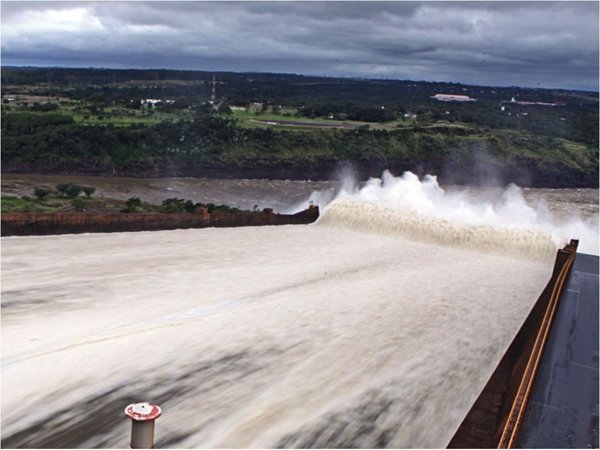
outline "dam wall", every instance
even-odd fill
[[[273,225],[306,224],[314,222],[319,217],[319,207],[311,207],[295,214],[283,214],[273,213],[271,209],[265,209],[259,212],[222,213],[218,212],[208,213],[205,208],[193,213],[175,213],[171,214],[145,213],[3,213],[1,220],[1,236],[10,236],[41,235],[88,233],[167,230],[193,228],[254,226]]]
[[[544,350],[547,335],[552,323],[557,304],[561,297],[577,251],[578,240],[572,241],[557,253],[551,278],[483,390],[446,448],[514,448],[514,442],[518,437],[522,420],[522,411],[526,408],[531,387],[534,383],[539,359]]]

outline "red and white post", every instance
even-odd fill
[[[125,410],[125,414],[132,419],[131,438],[130,447],[133,449],[141,448],[142,449],[149,449],[154,448],[154,439],[155,421],[162,413],[160,406],[145,402],[141,403],[134,403],[127,406]]]

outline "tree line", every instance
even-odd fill
[[[387,166],[414,170],[418,167],[441,171],[450,166],[459,171],[467,171],[483,156],[508,173],[526,169],[533,173],[546,173],[547,177],[568,174],[568,182],[579,177],[585,183],[597,183],[598,149],[584,144],[518,130],[487,130],[459,127],[410,128],[387,131],[364,128],[352,130],[314,130],[297,132],[267,128],[242,128],[231,116],[207,108],[199,110],[195,118],[176,123],[164,122],[153,125],[134,125],[122,127],[76,124],[71,117],[55,113],[8,113],[2,115],[2,165],[4,172],[17,171],[52,173],[78,173],[112,175],[155,176],[183,175],[188,176],[257,176],[275,178],[282,177],[328,177],[326,171],[337,164],[349,161],[376,171]]]
[[[160,105],[160,109],[171,110],[194,108],[209,101],[211,95],[213,74],[217,80],[217,102],[226,105],[246,105],[256,102],[273,107],[288,106],[297,108],[301,116],[373,122],[383,122],[402,118],[408,112],[415,115],[422,124],[444,121],[467,123],[483,128],[520,130],[574,141],[598,147],[598,93],[569,90],[508,87],[473,86],[456,83],[426,82],[404,80],[372,80],[348,78],[334,78],[281,74],[241,73],[167,70],[136,70],[4,67],[2,75],[2,86],[4,94],[33,85],[39,95],[62,96],[89,103],[95,108],[103,108],[115,105],[131,108],[139,108],[141,98],[171,98],[175,103]],[[440,102],[432,98],[436,93],[468,95],[477,102],[453,103]],[[531,106],[507,103],[513,98],[535,102],[559,102],[561,106]],[[55,106],[37,105],[38,109],[51,111]]]

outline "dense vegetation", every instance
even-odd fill
[[[524,185],[549,186],[598,186],[598,93],[533,89],[476,87],[455,84],[381,80],[336,79],[272,74],[216,73],[216,105],[210,105],[213,73],[185,71],[161,71],[2,68],[2,171],[147,176],[194,176],[300,178],[329,179],[340,165],[353,162],[363,177],[377,175],[386,167],[394,171],[436,172],[445,182],[487,182],[492,176],[501,182],[515,181]],[[478,100],[473,102],[440,102],[430,97],[440,92],[468,95]],[[557,106],[523,105],[509,101],[513,98],[536,102],[556,102]],[[281,119],[316,125],[312,129],[277,123]],[[325,122],[347,124],[347,129],[330,129],[317,126]],[[144,105],[142,99],[163,99],[154,106]],[[233,105],[244,106],[247,111],[231,110]]]

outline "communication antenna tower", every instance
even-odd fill
[[[216,100],[216,74],[213,74],[212,87],[210,103],[214,105]]]

